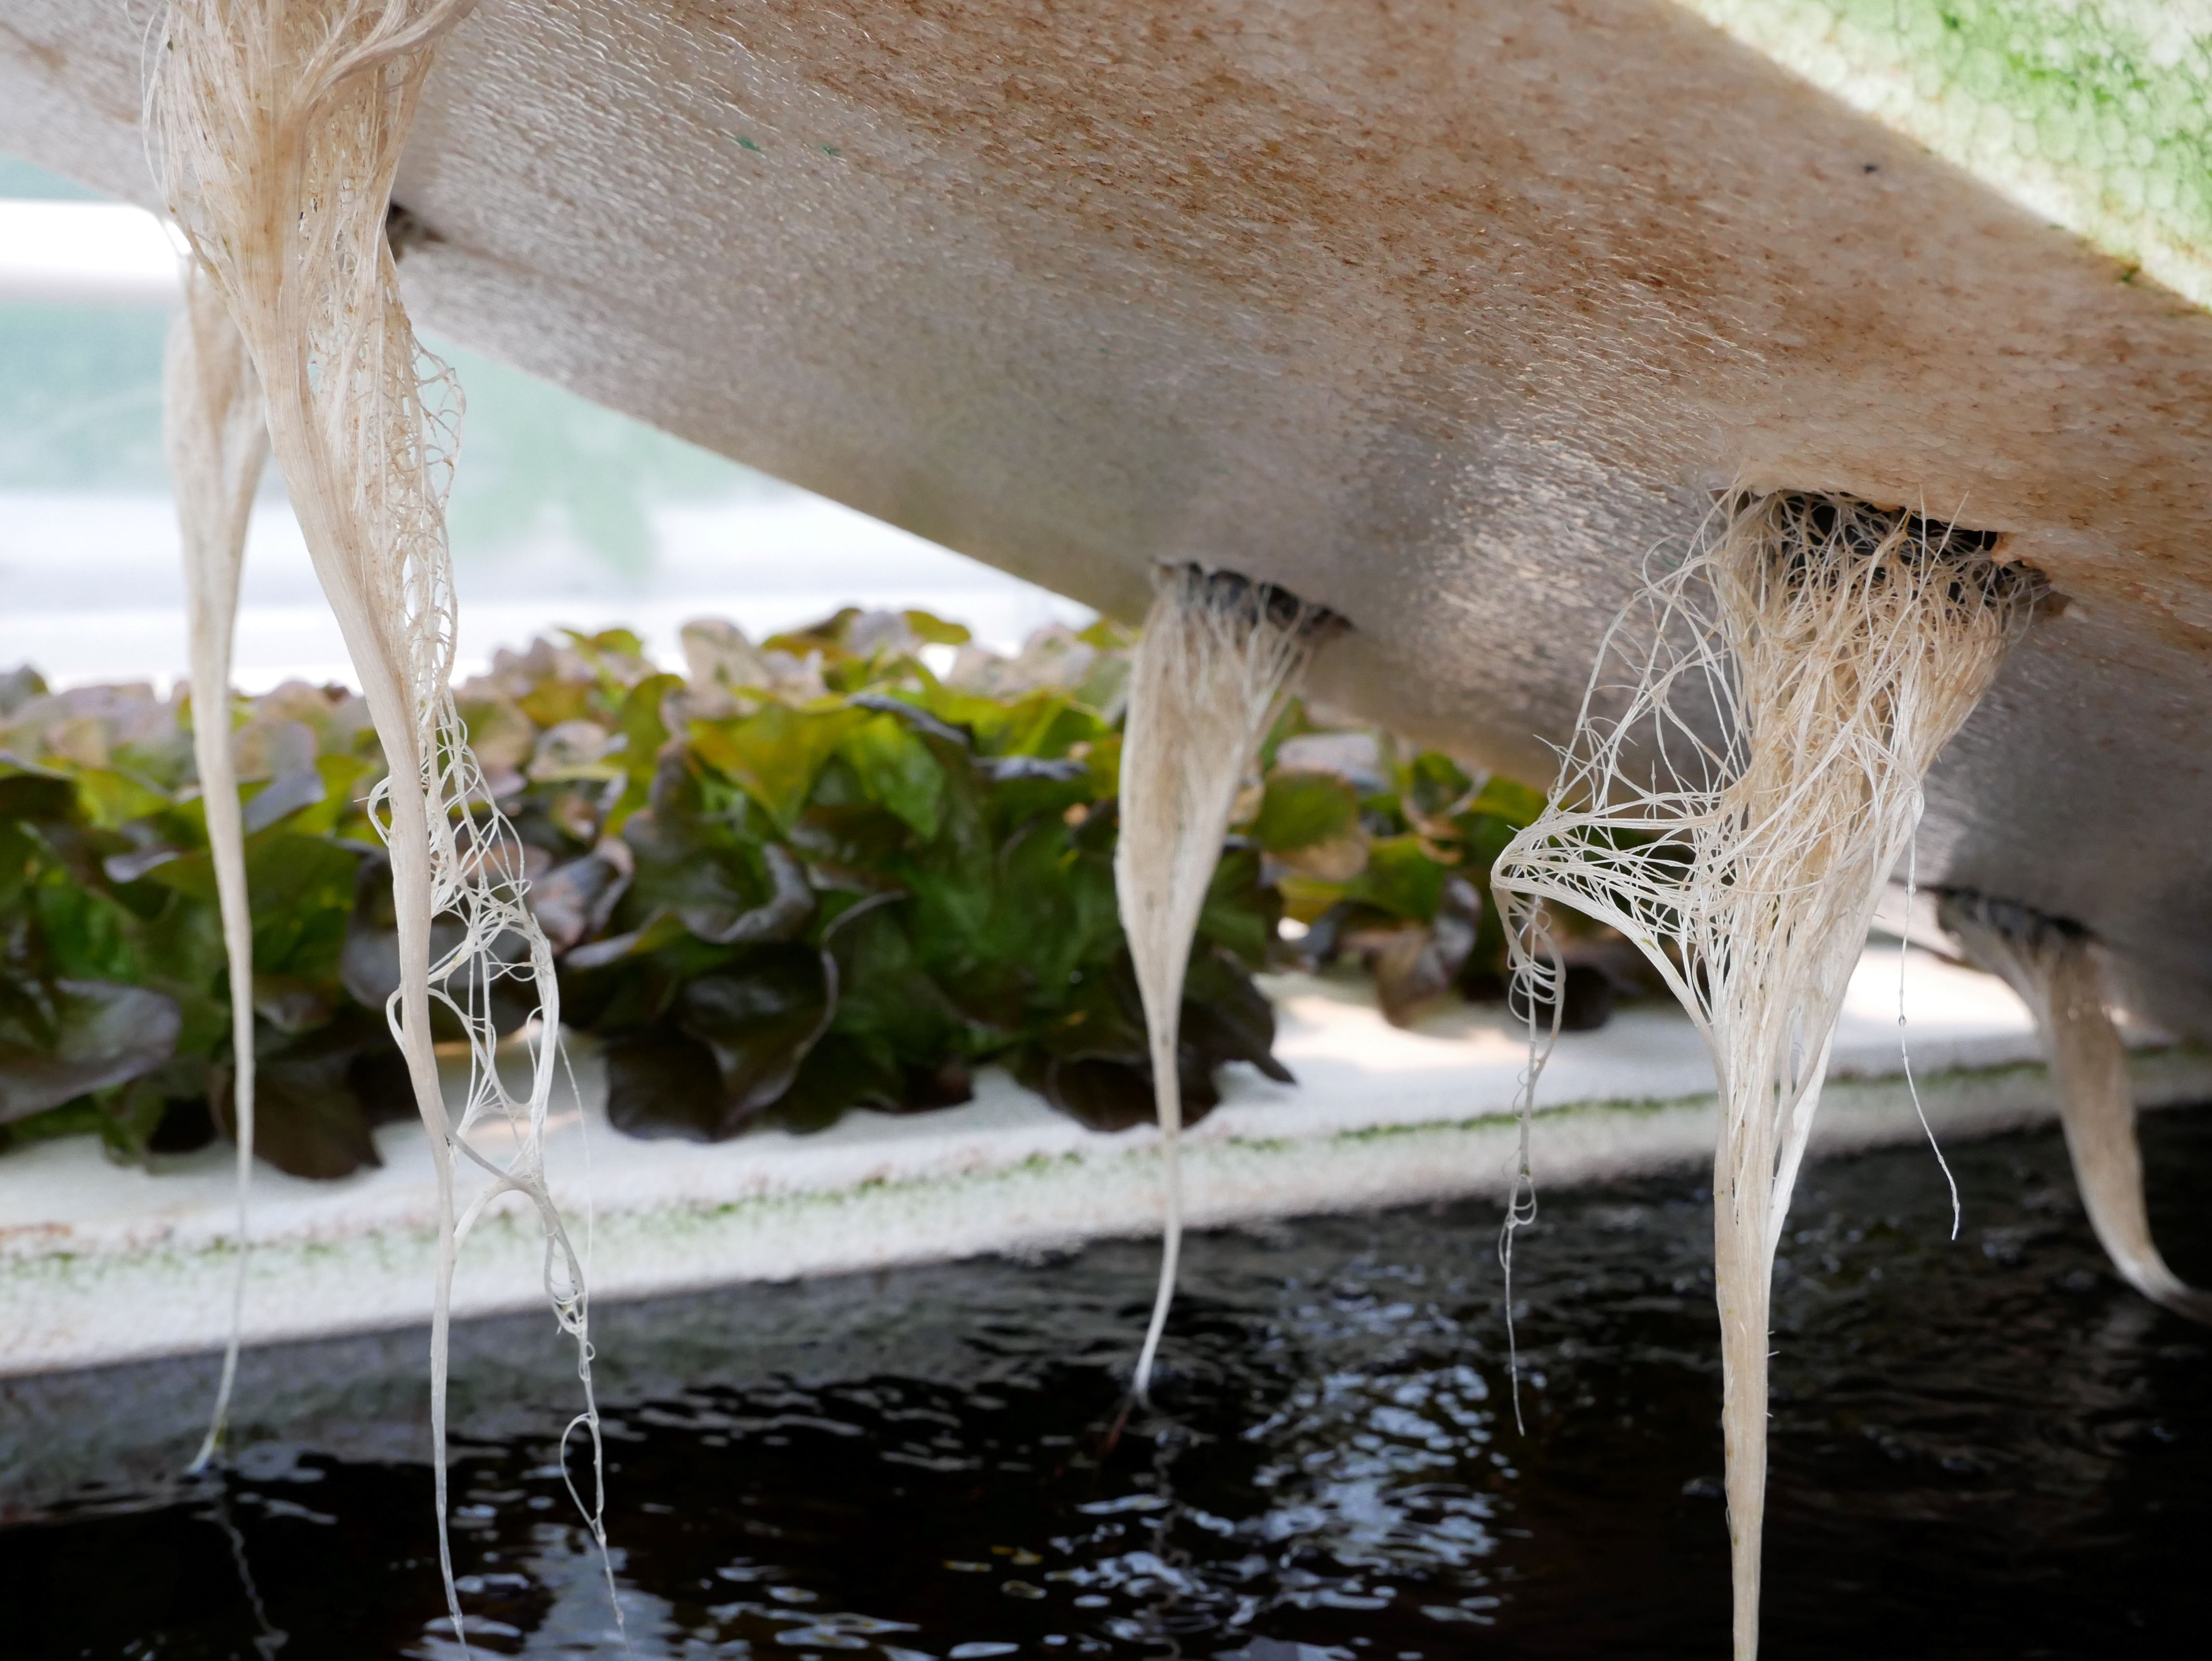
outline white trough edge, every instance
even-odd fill
[[[965,1107],[910,1117],[857,1112],[815,1137],[764,1132],[714,1147],[622,1138],[605,1125],[595,1057],[577,1065],[582,1105],[564,1102],[548,1159],[580,1247],[588,1236],[592,1296],[625,1299],[997,1252],[1023,1254],[1158,1228],[1162,1205],[1155,1132],[1085,1132],[993,1069]],[[1501,1012],[1457,1007],[1405,1032],[1385,1025],[1362,984],[1285,975],[1264,978],[1280,1021],[1278,1052],[1301,1080],[1293,1088],[1233,1068],[1223,1105],[1188,1135],[1186,1167],[1191,1220],[1203,1226],[1504,1192],[1517,1141],[1511,1106],[1526,1050]],[[0,1164],[0,1375],[41,1372],[207,1350],[226,1340],[236,1240],[228,1148],[209,1148],[153,1174],[108,1165],[86,1138],[22,1149]],[[257,1179],[245,1335],[257,1344],[425,1323],[437,1250],[429,1157],[419,1127],[380,1131],[384,1166],[337,1183],[310,1183],[263,1169]],[[1595,1033],[1565,1035],[1545,1076],[1532,1145],[1539,1191],[1702,1162],[1714,1144],[1712,1076],[1696,1032],[1673,1010],[1638,1007]],[[1909,967],[1911,1054],[1922,1104],[1939,1139],[1990,1134],[2050,1118],[2057,1109],[2025,1011],[2000,983],[1915,951]],[[1814,1141],[1816,1152],[1844,1152],[1923,1135],[1899,1064],[1897,952],[1870,950],[1853,982]],[[542,1306],[543,1240],[511,1200],[492,1211],[463,1246],[453,1308],[463,1317]],[[2154,1042],[2133,1061],[2143,1106],[2212,1099],[2212,1055]]]

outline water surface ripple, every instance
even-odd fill
[[[1516,1250],[1526,1435],[1512,1428],[1492,1207],[1474,1204],[1312,1220],[1194,1238],[1155,1413],[1127,1412],[1121,1392],[1150,1297],[1151,1247],[1112,1243],[1043,1262],[981,1262],[606,1308],[598,1314],[617,1584],[639,1658],[1238,1657],[1260,1661],[1724,1654],[1728,1615],[1708,1199],[1684,1177],[1551,1198]],[[2197,1560],[2212,1525],[2212,1342],[2118,1285],[2088,1236],[2055,1133],[1954,1149],[1967,1222],[1953,1244],[1945,1186],[1924,1149],[1887,1152],[1814,1166],[1802,1185],[1778,1272],[1766,1646],[1775,1658],[2197,1656],[2212,1604]],[[183,1479],[213,1369],[198,1359],[0,1387],[0,1649],[12,1658],[447,1658],[423,1463],[422,1335],[413,1332],[269,1351],[248,1358],[239,1456],[221,1476]],[[618,1656],[604,1580],[552,1460],[574,1385],[549,1320],[481,1323],[456,1335],[455,1537],[475,1648],[497,1654]],[[2212,1108],[2149,1119],[2154,1214],[2176,1269],[2212,1278],[2212,1219],[2188,1202],[2212,1177]]]

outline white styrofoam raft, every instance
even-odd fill
[[[581,1099],[558,1102],[548,1163],[599,1298],[624,1298],[989,1252],[1021,1252],[1158,1227],[1162,1204],[1155,1132],[1089,1133],[992,1069],[964,1107],[908,1117],[860,1111],[813,1137],[766,1131],[715,1147],[623,1138],[606,1127],[594,1056],[577,1065]],[[1359,983],[1291,976],[1267,978],[1293,1087],[1232,1068],[1224,1104],[1187,1136],[1189,1214],[1200,1226],[1504,1191],[1517,1139],[1511,1110],[1526,1049],[1500,1011],[1458,1007],[1404,1032],[1385,1024]],[[94,1365],[214,1348],[228,1335],[236,1232],[228,1149],[214,1147],[151,1173],[109,1166],[85,1138],[33,1147],[0,1161],[0,1375]],[[418,1126],[380,1130],[383,1167],[333,1184],[258,1174],[245,1332],[258,1342],[404,1325],[428,1319],[436,1251],[435,1201],[427,1146]],[[1709,1157],[1716,1126],[1711,1069],[1695,1031],[1669,1007],[1627,1009],[1600,1032],[1564,1035],[1544,1078],[1532,1148],[1540,1188],[1605,1179]],[[1911,1056],[1927,1118],[1939,1136],[1984,1133],[2047,1117],[2055,1109],[2025,1010],[1999,982],[1914,952],[1906,974]],[[1871,951],[1856,976],[1837,1041],[1815,1144],[1831,1152],[1923,1135],[1899,1071],[1898,954]],[[542,1300],[543,1238],[512,1199],[493,1208],[463,1246],[453,1305],[462,1317],[532,1307]],[[2166,1046],[2137,1053],[2138,1093],[2146,1105],[2212,1098],[2212,1056]]]

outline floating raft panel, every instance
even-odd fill
[[[1142,614],[1155,562],[1191,560],[1280,584],[1354,625],[1315,666],[1316,692],[1404,734],[1534,782],[1551,775],[1603,634],[1652,552],[1682,549],[1729,486],[1843,492],[2000,534],[2073,603],[2032,632],[1929,777],[1918,874],[2081,922],[2130,974],[2130,1003],[2172,1031],[2212,1038],[2212,21],[2176,0],[1410,0],[1406,3],[974,0],[955,6],[629,0],[482,0],[444,43],[398,172],[395,196],[425,231],[401,266],[410,309],[424,327],[702,445],[1125,618]],[[0,148],[141,203],[153,195],[139,120],[147,10],[103,0],[9,0],[0,36]]]
[[[1087,1132],[994,1068],[964,1107],[907,1117],[860,1111],[812,1137],[765,1131],[714,1147],[623,1138],[605,1124],[597,1058],[585,1055],[548,1152],[556,1193],[580,1242],[588,1229],[594,1299],[624,1299],[989,1253],[1030,1254],[1158,1229],[1164,1205],[1155,1132]],[[1223,1104],[1188,1135],[1189,1214],[1200,1227],[1504,1192],[1518,1141],[1512,1110],[1525,1041],[1499,1010],[1459,1007],[1404,1032],[1384,1023],[1363,983],[1288,975],[1265,978],[1281,1023],[1277,1051],[1299,1077],[1295,1087],[1232,1068]],[[218,1348],[228,1331],[236,1220],[228,1148],[210,1148],[155,1175],[108,1165],[88,1139],[28,1148],[0,1162],[0,1373],[22,1375]],[[427,1322],[436,1256],[434,1190],[426,1139],[416,1126],[380,1131],[383,1167],[333,1184],[258,1173],[246,1333],[257,1344]],[[1638,1007],[1594,1033],[1564,1035],[1548,1069],[1532,1144],[1539,1192],[1709,1159],[1717,1119],[1703,1041],[1672,1007]],[[1918,1097],[1939,1139],[1988,1134],[2050,1118],[2056,1104],[2025,1011],[2000,982],[1915,952],[1907,972]],[[1854,978],[1814,1137],[1815,1152],[1846,1151],[1923,1135],[1899,1066],[1897,953],[1875,951]],[[453,1305],[462,1317],[543,1307],[543,1242],[531,1217],[513,1207],[491,1212],[464,1244]],[[2146,1106],[2212,1098],[2212,1055],[2156,1043],[2136,1054],[2137,1091]]]

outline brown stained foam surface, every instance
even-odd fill
[[[2199,757],[2212,712],[2212,320],[1664,3],[928,5],[488,0],[457,36],[425,101],[398,194],[446,240],[410,257],[410,301],[429,326],[673,430],[1053,587],[1133,617],[1153,559],[1198,558],[1282,584],[1354,623],[1316,670],[1319,688],[1477,757],[1548,772],[1538,740],[1565,736],[1601,630],[1652,545],[1692,531],[1720,484],[1843,490],[2000,532],[2075,603],[2027,642],[1934,777],[1920,872],[2085,919],[2135,962],[2151,1006],[2184,1019],[2212,985],[2212,783]],[[142,198],[133,27],[101,0],[20,0],[0,30],[0,146]]]

